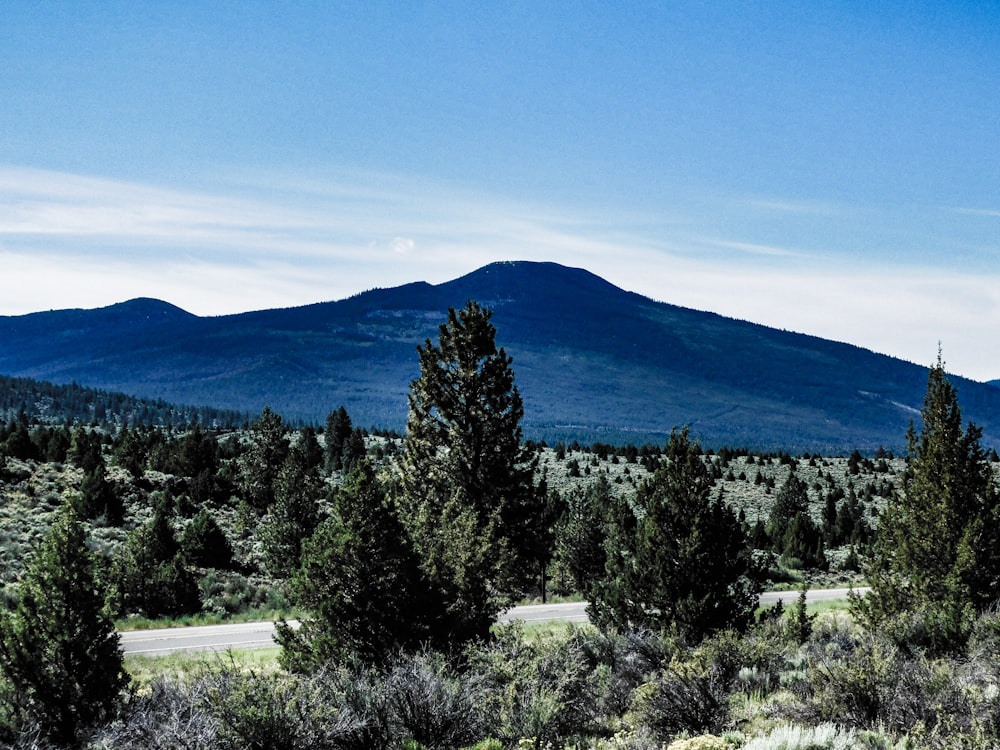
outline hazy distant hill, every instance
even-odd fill
[[[80,384],[142,396],[257,413],[266,404],[288,417],[318,421],[342,403],[358,425],[403,429],[409,382],[419,374],[415,345],[435,336],[447,310],[473,298],[494,309],[499,341],[511,356],[526,407],[525,436],[538,439],[616,442],[663,442],[673,426],[688,424],[705,444],[820,451],[901,447],[908,422],[921,408],[929,362],[919,366],[852,346],[660,303],[619,289],[587,271],[546,263],[495,263],[451,282],[433,286],[422,282],[368,292],[337,302],[211,318],[196,317],[162,301],[139,299],[96,310],[66,310],[0,318],[0,373]],[[964,415],[984,428],[986,444],[1000,447],[1000,388],[955,378]]]

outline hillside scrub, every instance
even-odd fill
[[[971,748],[993,747],[1000,739],[998,628],[995,615],[978,619],[970,649],[956,656],[929,658],[837,617],[821,617],[809,638],[799,645],[790,619],[766,619],[742,635],[723,631],[695,646],[646,632],[603,634],[591,627],[570,627],[542,636],[526,636],[516,625],[500,627],[491,643],[474,645],[458,655],[424,651],[394,656],[380,670],[358,663],[331,664],[305,675],[215,661],[189,672],[155,677],[122,703],[114,720],[89,730],[79,744],[87,748],[289,748],[593,748],[600,750],[683,748]]]
[[[144,445],[139,477],[119,463],[131,460],[117,452],[117,446],[132,439],[134,429],[106,435],[102,445],[107,464],[107,478],[124,505],[122,524],[110,525],[100,518],[85,522],[90,545],[109,566],[132,531],[153,520],[157,504],[169,496],[170,522],[178,540],[189,539],[190,563],[200,579],[247,579],[279,589],[286,585],[269,574],[264,544],[256,532],[262,528],[241,510],[237,461],[248,443],[244,433],[203,430],[219,453],[208,491],[198,474],[179,474],[185,464],[170,457],[184,449],[190,432],[144,429],[138,433]],[[771,554],[769,538],[755,544],[768,561],[771,587],[809,575],[813,585],[859,583],[859,557],[865,554],[870,534],[893,491],[900,485],[905,460],[887,456],[854,466],[849,457],[785,456],[722,449],[702,455],[712,481],[711,497],[721,497],[753,534],[756,523],[766,524],[780,489],[792,473],[807,485],[809,516],[817,526],[829,532],[831,541],[824,548],[829,570],[801,571],[800,563]],[[10,586],[22,572],[25,561],[40,542],[62,500],[80,493],[85,477],[83,470],[65,462],[6,457],[0,475],[0,583]],[[662,460],[663,447],[626,448],[536,445],[535,483],[543,484],[563,508],[573,493],[586,493],[603,482],[602,496],[631,498]],[[553,539],[554,555],[546,575],[550,595],[582,591]],[[222,558],[213,568],[194,545],[195,536],[210,518],[223,535]],[[366,451],[376,466],[385,467],[396,459],[400,440],[366,434]],[[330,495],[344,482],[344,472],[321,467],[317,498],[321,519],[330,513]],[[242,606],[230,601],[216,611],[238,612]],[[560,513],[553,524],[556,535],[567,516]],[[39,440],[49,427],[31,426]],[[541,594],[537,587],[522,592],[529,599]],[[574,462],[581,467],[579,476],[571,476]],[[187,470],[204,469],[189,461]],[[247,606],[262,595],[247,596]],[[0,445],[7,428],[0,427]],[[297,430],[288,431],[294,441]]]

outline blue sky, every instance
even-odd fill
[[[106,304],[151,295],[204,315],[310,303],[416,280],[443,282],[495,260],[549,260],[588,269],[621,286],[664,301],[849,342],[929,366],[941,341],[949,370],[978,379],[1000,378],[1000,8],[996,3],[612,3],[26,2],[7,0],[0,13],[0,314]]]

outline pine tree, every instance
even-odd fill
[[[274,499],[258,531],[258,535],[263,547],[265,562],[268,572],[275,577],[288,578],[298,567],[303,540],[314,532],[320,520],[319,497],[321,493],[321,482],[314,469],[310,470],[306,457],[296,445],[288,455],[274,484]]]
[[[115,707],[128,680],[114,626],[103,610],[103,596],[95,583],[93,558],[86,546],[85,534],[72,503],[66,503],[22,579],[16,608],[9,614],[0,613],[0,669],[15,688],[18,707],[55,742],[68,745],[76,740],[81,729],[107,718]]]
[[[1000,504],[997,489],[987,455],[980,445],[981,429],[970,423],[963,432],[957,392],[946,376],[940,357],[930,372],[923,408],[920,436],[911,423],[908,435],[908,463],[900,489],[894,494],[881,517],[872,560],[867,573],[872,590],[860,607],[874,621],[903,612],[921,612],[941,624],[948,633],[944,638],[961,637],[962,624],[972,612],[981,611],[1000,598]]]
[[[784,552],[785,539],[789,526],[795,517],[806,512],[808,508],[808,488],[805,482],[795,474],[791,472],[779,491],[767,522],[767,531],[772,541],[774,551],[780,554]]]
[[[304,618],[298,632],[285,624],[279,626],[277,640],[283,648],[281,659],[285,667],[298,671],[310,671],[328,661],[359,658],[366,662],[382,663],[399,650],[413,650],[421,646],[433,631],[442,631],[441,615],[427,598],[427,588],[396,511],[369,462],[362,462],[335,495],[333,512],[303,544],[301,564],[292,579],[291,588],[296,602],[314,615]]]
[[[117,615],[140,614],[147,617],[178,616],[197,612],[200,608],[200,594],[196,578],[188,568],[168,515],[168,502],[164,499],[159,504],[152,520],[130,533],[113,563],[110,574],[109,608]]]
[[[638,530],[639,524],[635,510],[626,497],[611,495],[603,529],[604,541],[602,558],[604,562],[604,573],[590,584],[587,611],[590,620],[602,630],[648,627],[648,622],[638,593],[643,586],[637,555]]]
[[[349,415],[344,406],[340,406],[337,410],[331,412],[327,417],[324,435],[327,468],[332,471],[343,469],[343,455],[345,446],[352,432],[352,423]]]
[[[407,528],[426,574],[438,590],[448,610],[448,637],[457,642],[486,637],[498,613],[512,602],[534,576],[531,561],[539,504],[543,502],[533,483],[535,456],[522,442],[523,403],[514,381],[511,358],[496,343],[491,311],[470,300],[461,311],[449,310],[447,322],[440,327],[439,345],[418,346],[420,377],[411,384],[408,423],[400,469],[400,502]]]
[[[274,487],[280,470],[289,452],[290,445],[286,427],[280,415],[265,407],[261,415],[250,427],[250,445],[244,454],[239,458],[240,484],[244,500],[248,509],[261,515],[267,511],[274,499]]]
[[[324,452],[323,447],[319,444],[315,428],[311,425],[307,425],[299,431],[299,439],[295,446],[302,456],[306,469],[311,472],[317,471],[324,464]]]
[[[231,544],[212,514],[206,509],[202,509],[195,516],[185,529],[180,542],[184,557],[194,565],[207,568],[228,569],[233,565],[233,550]]]
[[[589,598],[589,592],[604,574],[606,558],[605,545],[605,522],[612,500],[612,487],[606,476],[601,473],[596,481],[584,488],[571,490],[566,496],[564,512],[556,531],[556,559],[558,564],[569,576],[576,591]]]
[[[599,626],[625,628],[645,627],[661,631],[673,631],[694,641],[723,628],[744,629],[752,619],[761,585],[746,534],[735,514],[720,498],[711,498],[712,481],[698,446],[690,442],[687,430],[673,432],[665,451],[665,464],[637,490],[634,510],[620,501],[611,522],[619,528],[609,529],[608,578],[597,587],[591,609]]]
[[[92,520],[100,518],[107,526],[119,526],[123,522],[125,511],[124,504],[115,488],[107,478],[106,466],[103,458],[101,456],[94,468],[86,474],[81,485],[80,496],[80,514],[84,519]]]
[[[341,456],[341,469],[345,472],[349,473],[355,468],[357,464],[365,458],[366,454],[366,449],[363,431],[358,428],[352,429],[343,446]]]

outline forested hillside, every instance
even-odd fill
[[[517,379],[525,404],[525,437],[551,442],[665,443],[673,427],[689,424],[692,436],[709,446],[738,445],[766,451],[848,453],[856,448],[869,455],[881,447],[900,452],[909,420],[919,415],[926,370],[938,342],[929,339],[927,363],[908,363],[856,347],[666,304],[617,288],[587,271],[546,263],[497,263],[445,284],[414,283],[391,289],[377,289],[336,302],[202,319],[160,301],[139,299],[97,310],[54,311],[0,319],[0,373],[83,385],[183,404],[206,404],[256,415],[268,405],[290,421],[320,423],[331,406],[343,404],[359,425],[402,432],[407,415],[407,391],[418,372],[415,347],[435,337],[448,309],[475,298],[491,308],[506,350],[517,363]],[[956,378],[968,417],[984,428],[983,443],[1000,447],[1000,388]]]
[[[123,426],[184,427],[197,423],[217,428],[232,428],[247,423],[248,415],[239,412],[207,406],[184,406],[157,400],[141,399],[121,393],[104,391],[75,384],[60,385],[28,378],[0,376],[0,417],[4,422],[28,420],[40,424],[83,424],[110,430]]]

